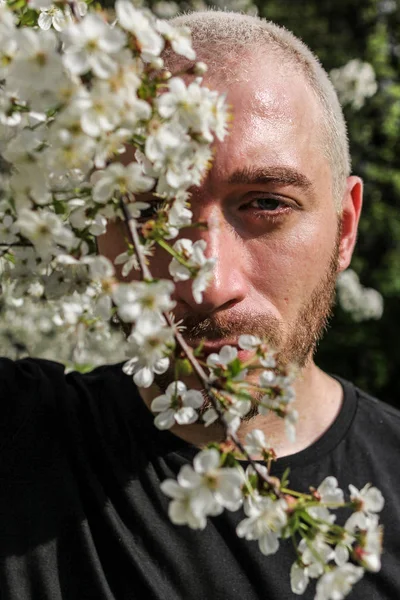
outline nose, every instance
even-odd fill
[[[231,225],[227,222],[220,207],[215,205],[204,208],[196,217],[196,221],[207,223],[207,229],[197,229],[185,230],[185,237],[189,237],[194,242],[200,239],[206,240],[207,246],[205,253],[207,258],[215,258],[216,260],[212,278],[203,294],[203,304],[197,304],[193,298],[192,289],[192,280],[176,283],[176,298],[178,306],[183,312],[187,311],[206,314],[215,313],[229,308],[240,303],[245,299],[247,292],[245,257],[243,242]],[[186,235],[189,230],[190,234]]]

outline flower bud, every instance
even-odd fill
[[[160,75],[160,79],[163,81],[167,81],[168,80],[172,77],[172,73],[168,70],[164,70]]]
[[[194,70],[194,75],[199,76],[201,76],[205,74],[208,70],[208,69],[207,65],[203,62],[197,62],[194,66],[193,72]]]
[[[183,359],[178,359],[176,362],[177,369],[179,373],[180,376],[190,376],[193,372],[192,366],[190,362],[187,358]]]
[[[161,70],[164,66],[164,60],[160,57],[156,57],[150,62],[149,67],[154,70]]]

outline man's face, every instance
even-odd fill
[[[236,343],[240,333],[252,333],[267,338],[280,350],[282,359],[304,364],[315,344],[331,307],[338,262],[340,225],[332,194],[332,176],[329,164],[321,149],[323,136],[320,107],[317,100],[299,70],[274,57],[259,59],[247,60],[247,74],[241,78],[238,65],[237,81],[228,87],[227,100],[232,108],[233,120],[230,132],[223,143],[216,143],[214,164],[201,186],[192,190],[191,204],[195,221],[208,222],[208,230],[184,229],[180,234],[193,240],[205,239],[208,245],[206,254],[217,258],[214,277],[204,294],[204,304],[196,305],[191,292],[191,281],[176,284],[176,319],[183,319],[188,328],[185,335],[193,346],[207,337],[206,352],[216,351],[226,343]],[[125,226],[114,224],[100,245],[101,251],[112,259],[124,249]],[[159,248],[150,262],[150,270],[155,277],[168,278],[169,256]],[[223,91],[227,88],[210,74],[204,84]]]

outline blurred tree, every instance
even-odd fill
[[[374,287],[383,294],[385,303],[383,317],[378,321],[356,322],[338,306],[329,333],[320,344],[317,360],[321,367],[350,379],[369,392],[390,403],[400,405],[400,380],[397,370],[400,366],[400,209],[400,85],[399,80],[400,44],[400,0],[296,0],[269,0],[265,2],[256,2],[260,15],[286,27],[302,39],[318,56],[327,71],[344,65],[356,57],[370,63],[375,71],[379,89],[359,110],[350,105],[344,107],[348,123],[353,162],[353,172],[363,177],[365,185],[365,201],[358,242],[352,266],[359,275],[363,285]]]

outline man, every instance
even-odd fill
[[[362,202],[362,181],[350,174],[346,129],[339,103],[323,69],[305,46],[290,33],[258,19],[227,13],[195,13],[175,21],[191,27],[198,58],[210,64],[205,84],[226,92],[234,117],[229,138],[217,146],[212,169],[199,189],[193,190],[192,205],[195,219],[208,222],[210,229],[185,231],[185,237],[207,240],[209,254],[218,258],[215,273],[200,306],[194,302],[189,282],[176,285],[176,317],[185,319],[187,340],[194,346],[205,335],[207,354],[229,343],[235,344],[240,333],[254,333],[275,342],[282,360],[295,361],[302,369],[295,385],[299,419],[296,444],[292,445],[285,438],[281,420],[257,415],[240,426],[239,438],[255,427],[263,430],[279,457],[272,471],[279,476],[289,466],[291,488],[306,490],[306,485],[318,485],[327,475],[336,475],[343,490],[351,483],[359,488],[370,482],[381,490],[387,501],[381,518],[386,527],[381,572],[365,576],[350,595],[353,600],[400,598],[400,584],[396,571],[400,517],[397,501],[400,484],[391,467],[399,451],[400,414],[339,379],[319,371],[311,357],[331,308],[336,274],[350,264]],[[170,525],[167,515],[167,500],[158,487],[163,480],[176,474],[207,441],[222,439],[220,425],[175,427],[170,433],[156,430],[149,407],[153,398],[169,383],[168,377],[159,380],[152,388],[137,390],[130,377],[123,374],[120,365],[99,368],[89,375],[64,374],[62,366],[48,361],[25,360],[14,363],[3,359],[0,372],[2,408],[0,470],[1,482],[0,503],[0,595],[7,600],[50,599],[157,599],[224,600],[228,598],[281,600],[293,598],[288,575],[295,556],[291,543],[283,543],[278,554],[265,558],[254,543],[238,539],[235,532],[240,513],[225,513],[211,520],[203,532]],[[114,222],[99,243],[100,251],[111,259],[124,250],[124,226]],[[159,251],[149,263],[153,276],[166,277],[169,259]],[[167,57],[170,70],[178,70],[182,64]],[[303,597],[313,598],[312,583]]]

